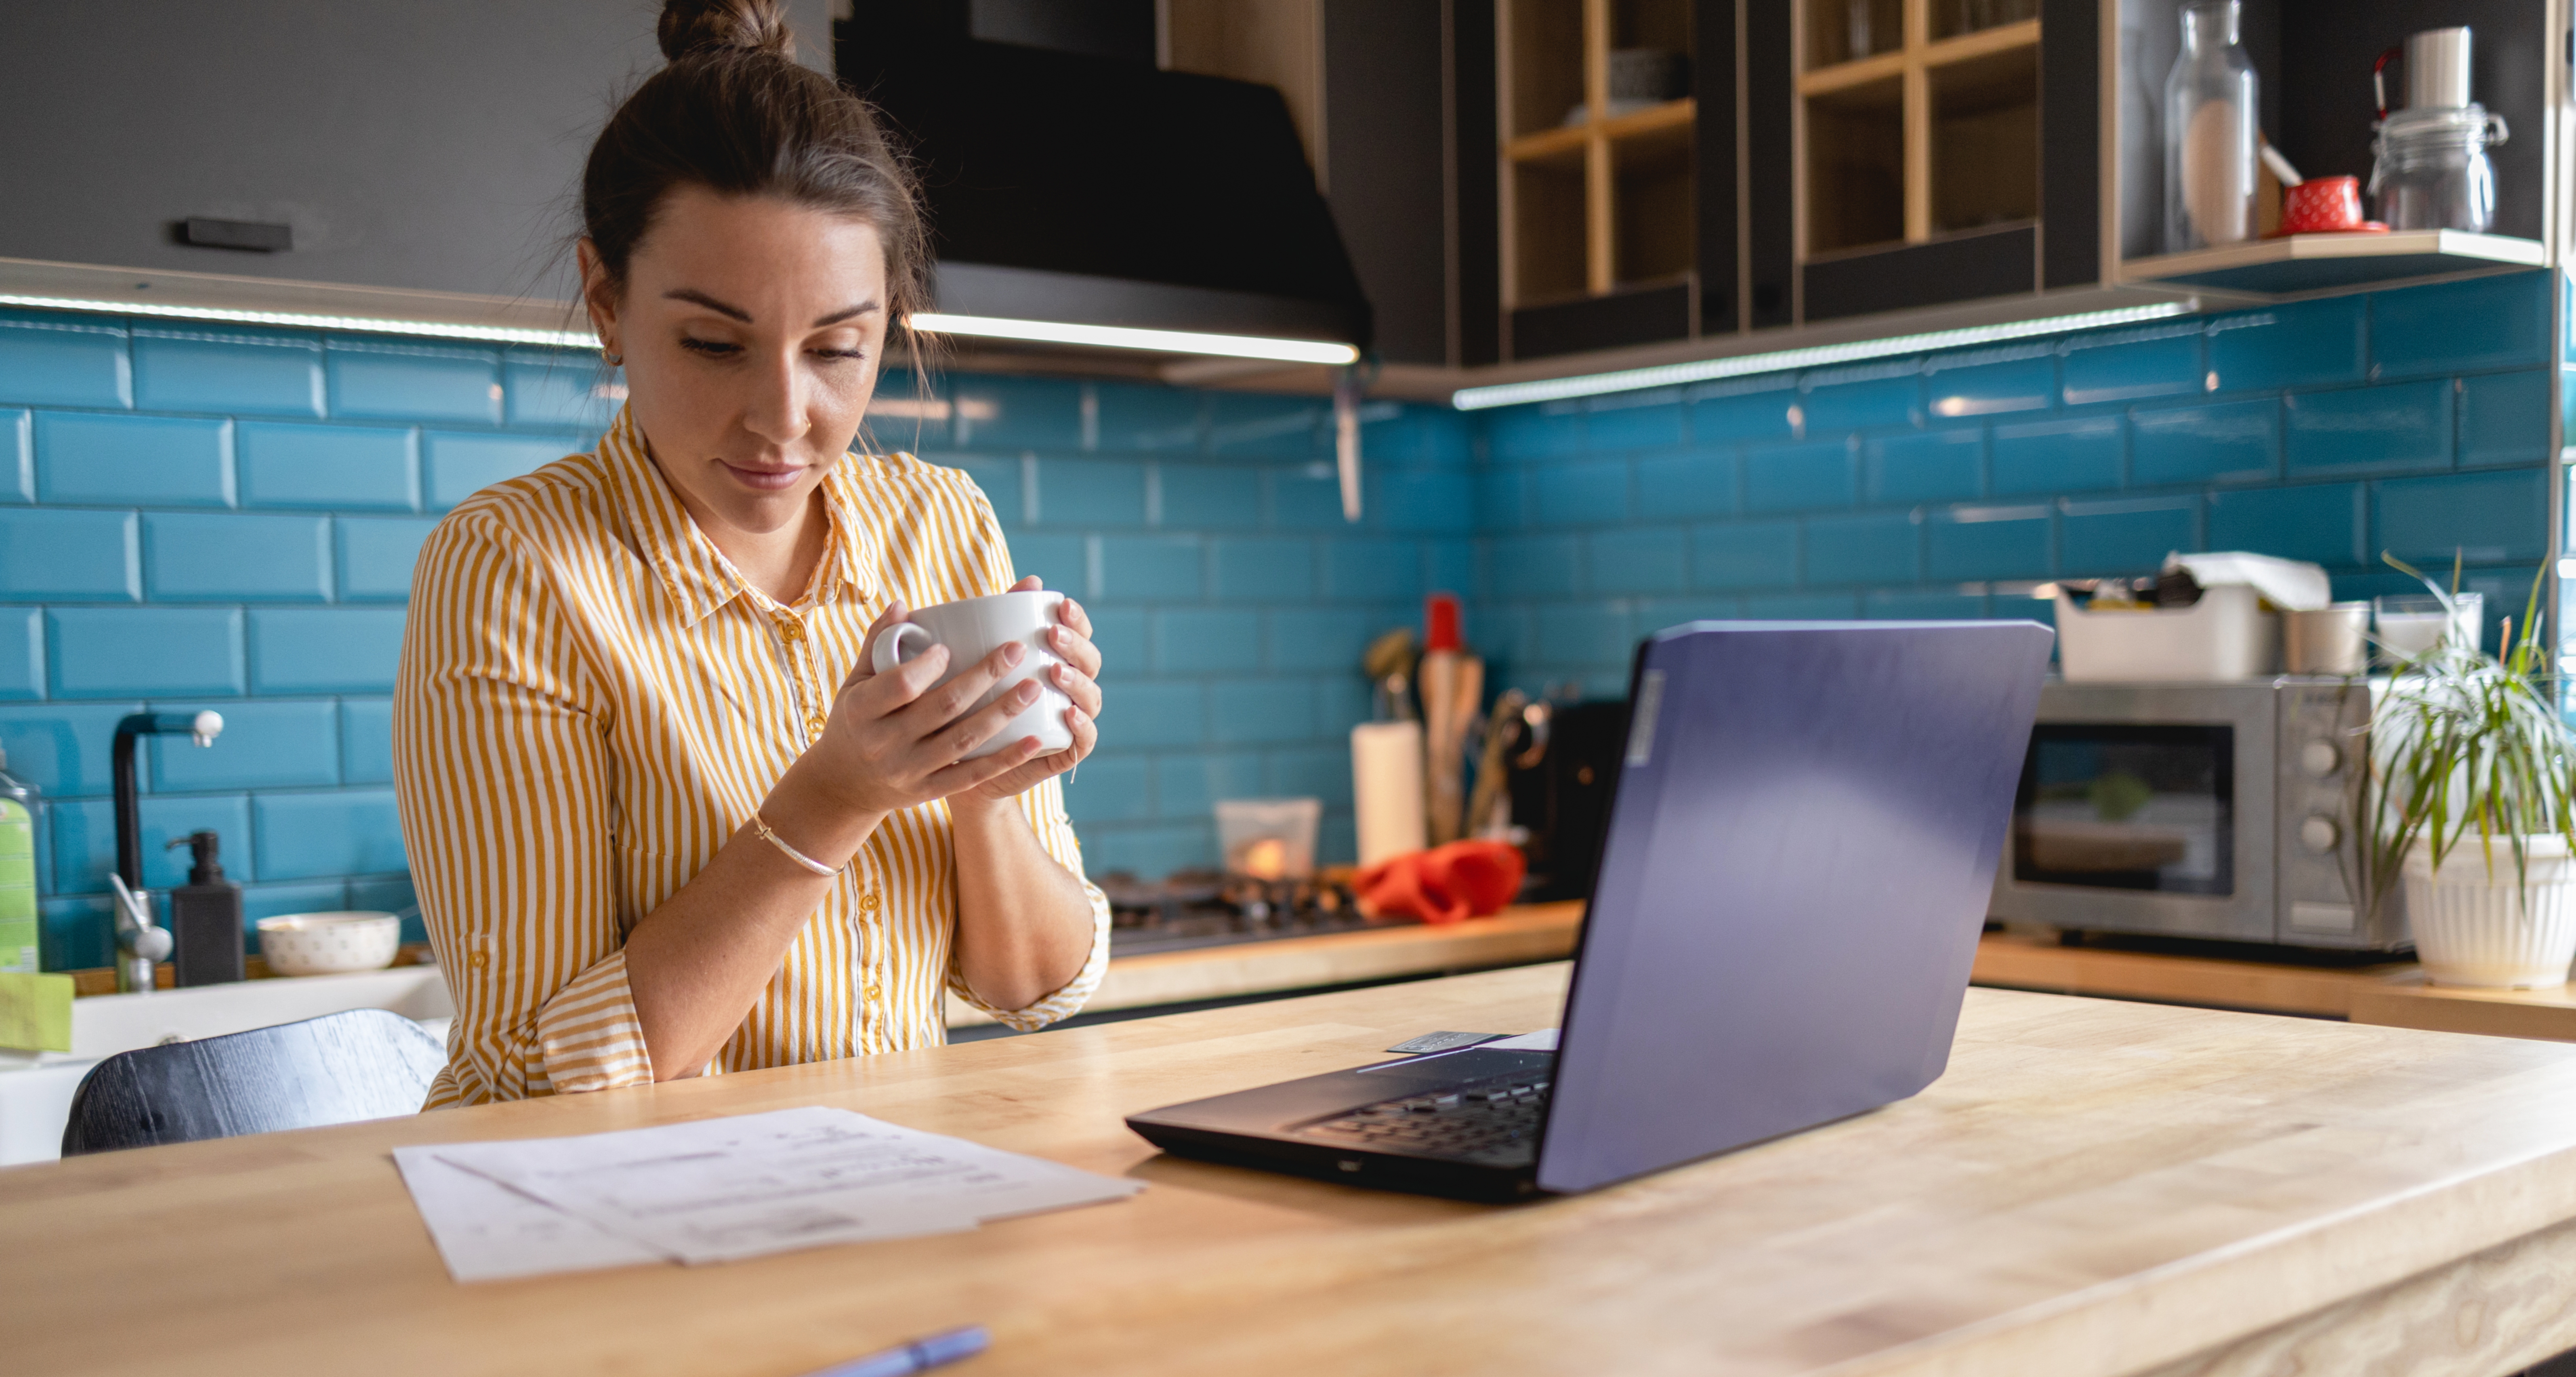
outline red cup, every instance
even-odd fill
[[[2281,233],[2331,232],[2356,229],[2363,224],[2358,178],[2348,175],[2313,178],[2285,189]]]

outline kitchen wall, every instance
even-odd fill
[[[972,472],[1004,521],[1019,570],[1076,593],[1090,610],[1105,659],[1102,745],[1066,791],[1092,869],[1154,876],[1217,859],[1210,805],[1220,797],[1315,795],[1327,806],[1318,850],[1327,861],[1354,856],[1347,729],[1371,713],[1359,658],[1370,639],[1390,626],[1419,624],[1421,595],[1430,590],[1468,591],[1474,583],[1472,425],[1447,408],[1374,402],[1363,410],[1364,521],[1346,524],[1333,461],[1329,407],[1315,399],[1042,379],[969,376],[947,380],[938,399],[947,417],[921,431],[888,417],[876,426],[881,441]]]
[[[2150,572],[2171,548],[2247,548],[2325,563],[2348,598],[2404,588],[2377,554],[2444,563],[2460,547],[2493,617],[2516,611],[2546,550],[2551,278],[2538,272],[2306,302],[2180,323],[1485,414],[1379,402],[1365,410],[1366,520],[1342,522],[1326,407],[1313,399],[1026,377],[949,376],[926,403],[902,377],[882,389],[878,439],[970,470],[993,499],[1021,568],[1086,600],[1109,664],[1102,747],[1067,791],[1093,868],[1155,875],[1216,859],[1209,804],[1221,796],[1312,794],[1326,799],[1325,858],[1352,854],[1346,729],[1370,710],[1356,661],[1371,635],[1416,620],[1424,591],[1468,593],[1471,635],[1501,684],[1621,694],[1633,637],[1688,618],[2046,615],[2028,589],[2051,577]],[[112,841],[106,760],[114,719],[137,708],[217,707],[230,725],[210,750],[161,740],[146,750],[143,816],[154,885],[183,878],[162,841],[215,827],[255,914],[410,902],[388,774],[389,694],[413,552],[436,515],[476,488],[589,445],[616,385],[582,356],[44,314],[0,314],[0,737],[13,771],[42,788],[39,847],[49,969],[105,964]]]
[[[2414,588],[2379,561],[2383,550],[2447,575],[2455,549],[2467,559],[2466,587],[2485,593],[2492,649],[2497,617],[2520,613],[2546,548],[2552,342],[2549,273],[2529,272],[2289,304],[2153,326],[1487,413],[1477,474],[1479,578],[1470,629],[1479,648],[1504,661],[1503,681],[1529,690],[1576,681],[1593,693],[1623,695],[1634,638],[1691,617],[2040,617],[2050,611],[2028,591],[2049,578],[2153,573],[2168,550],[2245,549],[2322,563],[2340,598]]]
[[[181,328],[111,317],[0,312],[0,737],[11,771],[42,789],[38,840],[48,969],[104,965],[110,957],[105,886],[114,861],[108,752],[116,718],[138,708],[218,708],[228,728],[211,749],[155,740],[141,753],[147,881],[165,887],[185,877],[165,841],[213,827],[254,914],[411,903],[389,775],[389,700],[413,555],[440,513],[477,488],[590,445],[618,387],[583,355],[234,329]],[[1374,632],[1411,618],[1426,587],[1465,588],[1473,578],[1468,426],[1446,409],[1373,404],[1364,429],[1372,455],[1367,522],[1346,527],[1330,460],[1329,411],[1314,400],[1041,379],[957,377],[926,407],[901,375],[884,387],[879,439],[969,468],[992,496],[1021,566],[1091,604],[1114,691],[1102,746],[1069,792],[1095,867],[1157,874],[1213,857],[1212,798],[1278,792],[1325,797],[1327,854],[1351,854],[1346,730],[1368,713],[1357,657]]]
[[[37,839],[47,969],[106,965],[111,953],[105,887],[115,859],[108,759],[115,720],[139,708],[220,710],[227,728],[210,749],[163,737],[139,752],[147,883],[182,883],[185,855],[163,845],[200,827],[220,832],[228,876],[245,883],[250,915],[411,903],[390,781],[389,700],[413,556],[437,514],[477,488],[584,446],[605,406],[595,356],[345,339],[290,332],[168,326],[111,317],[0,313],[0,739],[12,773],[42,790]]]

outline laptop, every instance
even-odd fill
[[[1946,1068],[2053,636],[2036,622],[1697,622],[1660,632],[1639,646],[1632,670],[1630,727],[1559,1033],[1411,1057],[1159,1108],[1126,1119],[1132,1130],[1173,1154],[1376,1187],[1491,1201],[1580,1192],[1869,1111],[1920,1092]]]

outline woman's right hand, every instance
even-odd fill
[[[951,661],[948,648],[940,644],[882,674],[874,673],[865,654],[839,691],[821,739],[808,749],[794,770],[851,813],[880,816],[948,796],[1009,772],[1041,752],[1035,738],[1025,738],[979,759],[967,760],[966,754],[990,740],[1039,696],[1041,685],[1031,678],[977,712],[965,711],[1029,653],[1015,641],[1001,646],[945,684],[937,683]],[[908,619],[910,609],[898,599],[870,627],[863,645],[872,646],[887,628]]]

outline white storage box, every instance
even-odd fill
[[[2255,588],[2239,584],[2205,587],[2199,602],[2184,608],[2087,612],[2060,589],[2055,601],[2060,669],[2067,682],[2198,682],[2250,679],[2274,672],[2278,639],[2276,615],[2263,611]]]

